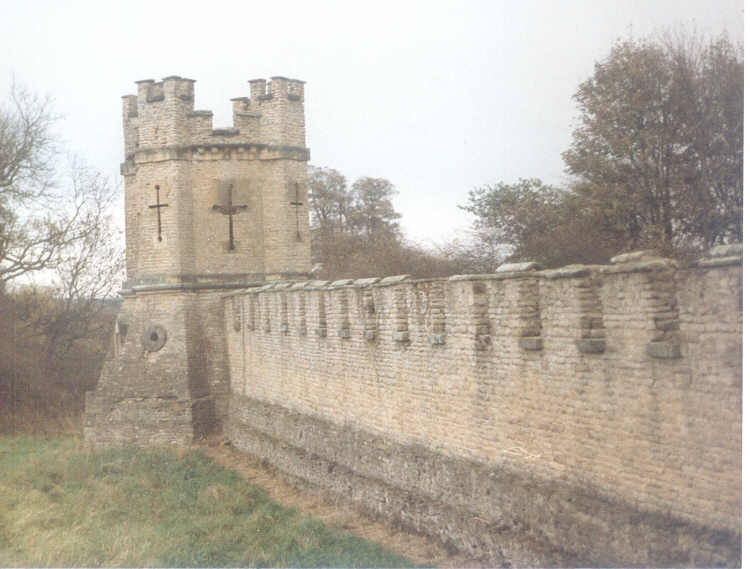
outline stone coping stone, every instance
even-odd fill
[[[305,290],[319,290],[324,288],[330,284],[330,281],[324,280],[313,280],[309,281],[305,287]]]
[[[732,265],[742,265],[742,243],[733,243],[735,244],[722,245],[716,246],[709,250],[706,257],[697,261],[697,266],[704,268],[717,267]]]
[[[377,284],[380,286],[386,286],[401,283],[405,281],[409,280],[413,277],[408,274],[398,275],[390,276],[383,278]]]
[[[374,277],[370,278],[364,278],[356,279],[352,282],[355,286],[362,287],[371,286],[377,283],[381,280],[379,277]]]
[[[329,287],[332,288],[338,288],[350,285],[353,283],[353,279],[340,279],[334,281],[330,283]]]
[[[526,278],[537,278],[543,275],[543,272],[539,271],[510,271],[506,272],[477,274],[452,275],[445,280],[458,282],[465,281],[476,281],[480,280],[489,281],[495,281]]]
[[[546,278],[552,280],[562,278],[579,278],[588,276],[599,266],[594,266],[574,264],[555,269],[551,269],[540,272]]]
[[[742,259],[741,255],[736,257],[719,257],[715,258],[703,259],[698,261],[697,266],[704,268],[720,267],[724,266],[735,265],[742,265]]]
[[[449,276],[447,279],[449,281],[464,281],[485,280],[492,279],[501,275],[490,273],[488,274],[462,274]]]
[[[708,257],[712,258],[723,257],[742,257],[742,243],[732,243],[734,244],[720,245],[716,246],[710,249],[708,253]]]
[[[632,273],[646,272],[671,269],[675,269],[679,267],[679,263],[673,259],[663,258],[657,258],[640,262],[626,263],[608,266],[601,266],[598,271],[603,274]]]
[[[646,250],[634,251],[620,254],[613,257],[609,260],[613,264],[620,264],[647,261],[662,258],[656,250],[650,249]]]
[[[424,278],[412,279],[409,281],[414,284],[423,284],[441,282],[447,282],[450,277],[428,277]]]
[[[539,263],[532,261],[528,262],[508,263],[502,264],[494,271],[498,273],[515,272],[522,272],[535,271],[541,269],[542,267]]]
[[[265,285],[262,283],[253,283],[240,289],[223,295],[223,298],[228,298],[236,296],[239,296],[251,293],[257,292],[258,289]]]

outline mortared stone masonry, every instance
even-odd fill
[[[397,526],[435,536],[450,546],[499,566],[731,566],[740,564],[742,273],[742,245],[718,246],[707,258],[687,266],[646,252],[627,253],[602,266],[572,266],[546,271],[532,263],[504,265],[493,275],[460,275],[445,279],[416,280],[406,276],[326,282],[310,280],[310,241],[306,195],[306,159],[302,82],[281,78],[250,81],[250,97],[234,99],[234,126],[213,130],[210,112],[193,110],[193,81],[171,76],[160,82],[138,81],[138,95],[124,97],[126,206],[128,279],[111,349],[96,390],[87,395],[84,435],[91,444],[189,444],[212,432],[221,432],[236,447],[264,460],[301,486],[328,491]]]

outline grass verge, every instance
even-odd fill
[[[128,448],[88,451],[75,438],[0,437],[0,566],[87,566],[194,567],[198,566],[359,567],[411,567],[410,561],[349,533],[332,530],[320,522],[272,502],[263,490],[242,480],[236,473],[218,466],[199,451],[151,450]]]

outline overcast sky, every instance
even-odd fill
[[[743,41],[743,2],[739,0],[671,0],[407,1],[250,1],[233,2],[147,1],[66,1],[0,0],[0,94],[5,98],[11,80],[55,99],[57,110],[65,116],[59,128],[70,150],[116,180],[123,155],[120,96],[135,92],[134,80],[179,75],[196,80],[196,108],[213,110],[215,128],[231,124],[230,98],[249,95],[248,79],[281,75],[306,81],[307,132],[312,164],[336,168],[352,181],[361,176],[387,177],[400,191],[395,203],[408,237],[421,241],[443,242],[469,226],[469,218],[457,208],[473,187],[534,176],[550,184],[566,181],[560,154],[567,148],[577,111],[571,98],[578,84],[591,75],[595,61],[604,59],[616,38],[641,37],[681,25],[711,36],[726,32],[732,41]]]

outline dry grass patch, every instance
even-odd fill
[[[83,449],[77,439],[46,439],[35,437],[0,437],[0,566],[102,566],[181,567],[210,566],[381,567],[410,566],[412,562],[350,533],[334,530],[311,518],[272,502],[264,490],[247,482],[234,472],[220,467],[199,451],[146,450],[129,448],[91,452]]]

